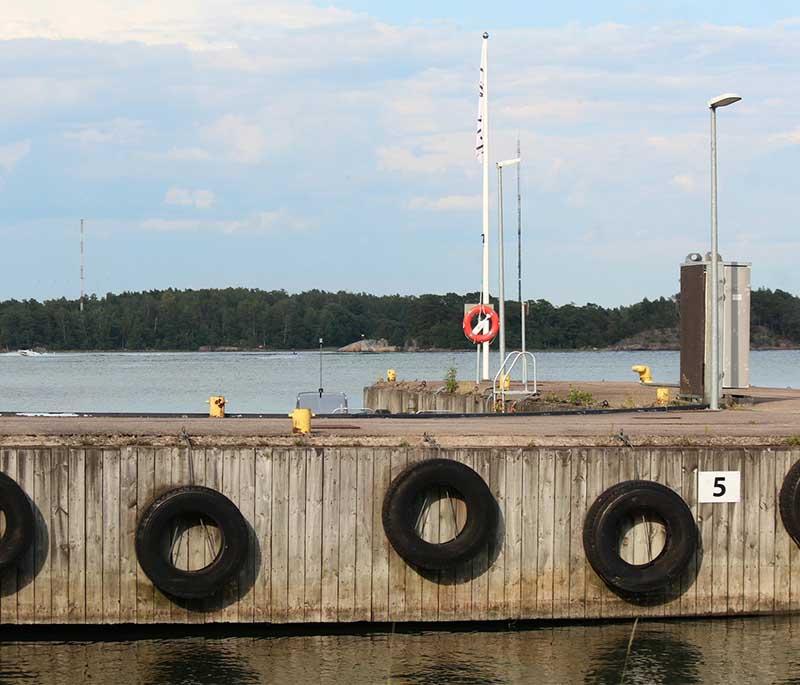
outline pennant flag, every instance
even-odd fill
[[[485,94],[485,80],[487,56],[486,45],[485,39],[483,43],[480,69],[479,88],[479,100],[477,120],[476,142],[475,151],[476,158],[482,163],[484,154],[484,134]]]

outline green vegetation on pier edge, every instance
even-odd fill
[[[24,301],[10,300],[0,302],[0,350],[41,346],[54,350],[196,350],[202,346],[285,349],[315,347],[320,336],[328,346],[341,346],[362,338],[386,338],[390,344],[410,348],[472,348],[460,329],[464,303],[478,301],[477,293],[409,296],[377,296],[361,293],[310,291],[297,294],[241,288],[155,291],[88,297],[82,315],[75,300]],[[658,343],[658,336],[649,333],[671,331],[673,340],[678,322],[677,298],[661,298],[608,309],[594,304],[554,306],[545,300],[531,301],[527,322],[527,345],[532,349],[571,349],[625,345],[629,338],[637,338],[632,347]],[[753,341],[758,345],[800,345],[800,298],[780,290],[760,289],[752,292]],[[519,347],[519,303],[507,302],[506,313],[511,323],[507,330],[508,349]]]

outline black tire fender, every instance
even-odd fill
[[[785,529],[796,544],[800,545],[800,460],[790,468],[785,477],[782,484],[779,495],[779,509],[781,518]]]
[[[137,526],[135,544],[137,558],[142,569],[155,586],[166,594],[185,599],[197,599],[214,595],[232,579],[242,568],[248,552],[249,531],[245,520],[238,508],[227,497],[212,489],[200,486],[183,486],[163,493],[153,501],[143,514]],[[193,515],[204,516],[213,521],[218,528],[221,539],[221,547],[215,559],[203,569],[189,571],[176,568],[164,555],[161,542],[171,523],[180,517],[189,517]]]
[[[30,500],[18,484],[6,474],[0,473],[0,508],[5,516],[5,530],[0,540],[0,572],[14,566],[32,545],[35,532],[35,520]]]
[[[462,463],[447,459],[430,459],[412,464],[394,479],[385,493],[382,510],[382,521],[385,533],[393,547],[406,562],[422,569],[433,571],[448,570],[470,561],[487,549],[496,534],[499,518],[497,503],[485,481],[473,469]],[[463,499],[467,510],[465,526],[452,540],[442,543],[430,543],[421,538],[415,529],[419,510],[418,501],[419,495],[437,487],[443,487],[456,491]]]
[[[697,551],[698,543],[697,527],[691,511],[683,499],[672,489],[653,481],[636,480],[622,482],[608,488],[597,498],[588,511],[584,522],[583,541],[586,558],[599,577],[615,592],[632,599],[643,598],[666,591],[684,572]],[[666,537],[663,549],[653,560],[641,565],[630,564],[620,557],[619,547],[622,524],[638,514],[653,515],[664,522]]]

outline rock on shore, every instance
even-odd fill
[[[341,347],[338,351],[343,352],[395,352],[398,348],[389,344],[388,340],[382,338],[380,339],[363,339]]]

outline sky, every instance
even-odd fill
[[[515,156],[517,135],[521,143],[524,297],[617,306],[678,292],[679,265],[688,253],[708,250],[710,226],[709,98],[734,91],[744,100],[718,113],[720,253],[727,259],[753,262],[753,284],[800,293],[798,179],[800,155],[800,7],[791,2],[655,1],[527,3],[439,2],[185,0],[125,2],[118,0],[0,0],[0,77],[5,98],[0,111],[0,299],[77,297],[79,290],[79,221],[86,219],[86,291],[101,294],[131,290],[240,286],[296,292],[313,288],[379,293],[474,292],[481,284],[481,167],[473,155],[481,33],[488,30],[491,162]],[[505,182],[507,297],[516,296],[515,173],[508,170]],[[493,169],[490,239],[493,293],[497,293],[497,199]]]

